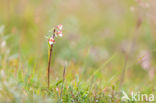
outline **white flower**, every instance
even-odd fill
[[[63,36],[62,32],[60,32],[59,35],[61,38]]]
[[[51,46],[55,41],[53,37],[50,37],[48,40],[48,41]]]
[[[62,37],[63,35],[62,31],[57,31],[56,34],[56,38],[58,36]]]
[[[62,24],[58,24],[60,25],[57,25],[57,29],[62,30],[63,29],[63,25]]]
[[[6,45],[6,42],[4,41],[2,41],[1,46],[3,49]]]

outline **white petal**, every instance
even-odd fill
[[[64,35],[62,33],[58,35],[61,37]]]
[[[51,41],[49,41],[49,44],[52,45],[54,43]]]

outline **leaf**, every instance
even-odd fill
[[[57,86],[64,81],[62,80],[61,80],[57,82],[56,85]]]

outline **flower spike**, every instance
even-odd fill
[[[62,37],[63,36],[62,32],[63,26],[64,25],[60,24],[54,27],[52,32],[50,30],[50,33],[52,33],[49,37],[50,37],[48,40],[49,45],[50,43],[50,51],[49,49],[50,53],[48,63],[48,70],[47,68],[48,74],[47,75],[48,79],[47,84],[48,84],[48,88],[49,88],[50,82],[50,67],[52,54],[53,48],[53,46],[55,42],[55,37],[59,36]]]

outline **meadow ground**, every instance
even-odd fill
[[[156,95],[156,80],[155,76],[156,70],[156,46],[155,48],[156,40],[156,0],[149,0],[151,1],[142,0],[75,0],[0,0],[0,103],[81,103],[140,103],[149,102],[156,103],[156,98],[151,97]],[[50,87],[47,89],[47,72],[49,51],[48,40],[46,36],[53,27],[59,24],[63,24],[63,32],[64,36],[61,38],[57,38],[53,48],[50,72]],[[124,97],[129,96],[129,100]],[[65,68],[65,74],[63,72]]]

